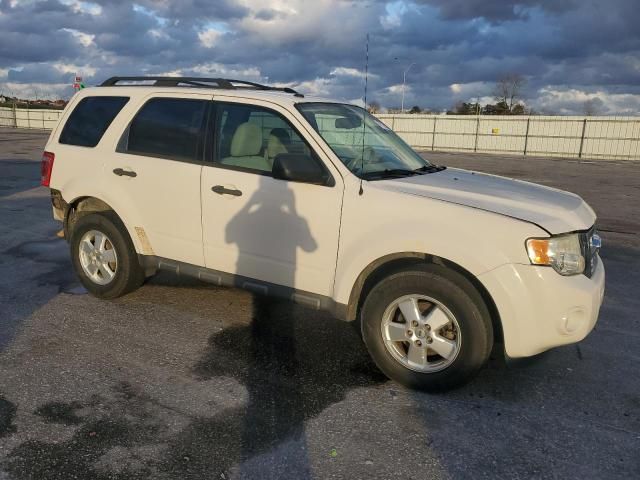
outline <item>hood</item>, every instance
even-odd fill
[[[518,180],[459,169],[449,168],[440,172],[375,182],[377,187],[412,195],[421,196],[489,211],[533,223],[553,234],[589,229],[595,222],[596,217],[593,210],[577,195],[553,188]]]

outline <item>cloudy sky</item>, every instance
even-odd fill
[[[297,86],[302,91],[356,102],[363,97],[363,76],[366,33],[370,33],[369,98],[387,107],[399,106],[403,72],[409,66],[405,104],[443,110],[461,101],[479,98],[489,102],[496,78],[511,72],[527,77],[526,103],[541,112],[582,114],[585,102],[591,99],[601,114],[640,114],[640,7],[637,0],[352,0],[139,0],[135,3],[116,0],[0,0],[0,91],[26,97],[70,97],[73,73],[80,72],[89,86],[114,75],[152,74],[218,76]]]

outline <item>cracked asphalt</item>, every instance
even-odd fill
[[[240,290],[218,288],[162,273],[134,293],[114,301],[100,301],[84,293],[72,272],[66,243],[54,235],[60,227],[52,218],[47,189],[39,187],[39,158],[47,136],[40,132],[0,129],[0,479],[116,479],[359,478],[640,478],[640,470],[640,240],[640,164],[439,153],[424,153],[435,162],[540,182],[579,193],[596,209],[605,244],[602,254],[607,268],[607,293],[596,330],[581,344],[559,348],[511,366],[495,355],[473,383],[439,396],[412,392],[390,382],[377,371],[352,327],[327,315],[283,302],[257,298]]]

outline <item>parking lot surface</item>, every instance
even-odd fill
[[[161,273],[136,292],[116,301],[102,301],[85,294],[72,273],[67,245],[55,235],[61,225],[52,220],[48,191],[39,186],[39,159],[47,134],[5,129],[0,132],[0,479],[53,479],[408,478],[640,478],[640,164],[589,162],[462,154],[424,153],[436,163],[505,175],[571,190],[583,196],[597,212],[604,243],[602,254],[607,270],[607,293],[596,330],[581,344],[559,348],[517,365],[507,365],[497,354],[475,380],[459,390],[437,395],[411,392],[387,380],[375,369],[353,327],[328,315],[283,302],[257,298],[240,290],[217,288]]]

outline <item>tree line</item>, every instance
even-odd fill
[[[524,90],[526,86],[526,78],[519,74],[511,73],[502,76],[497,81],[492,93],[495,103],[481,105],[478,101],[458,102],[445,113],[452,115],[534,115],[538,113],[524,103]],[[590,116],[599,114],[604,103],[598,97],[586,101],[583,106],[584,114]],[[386,109],[390,113],[408,113],[412,114],[425,113],[433,113],[429,110],[416,106],[402,112],[396,108]],[[366,107],[370,113],[379,113],[383,110],[378,102],[373,101]]]

